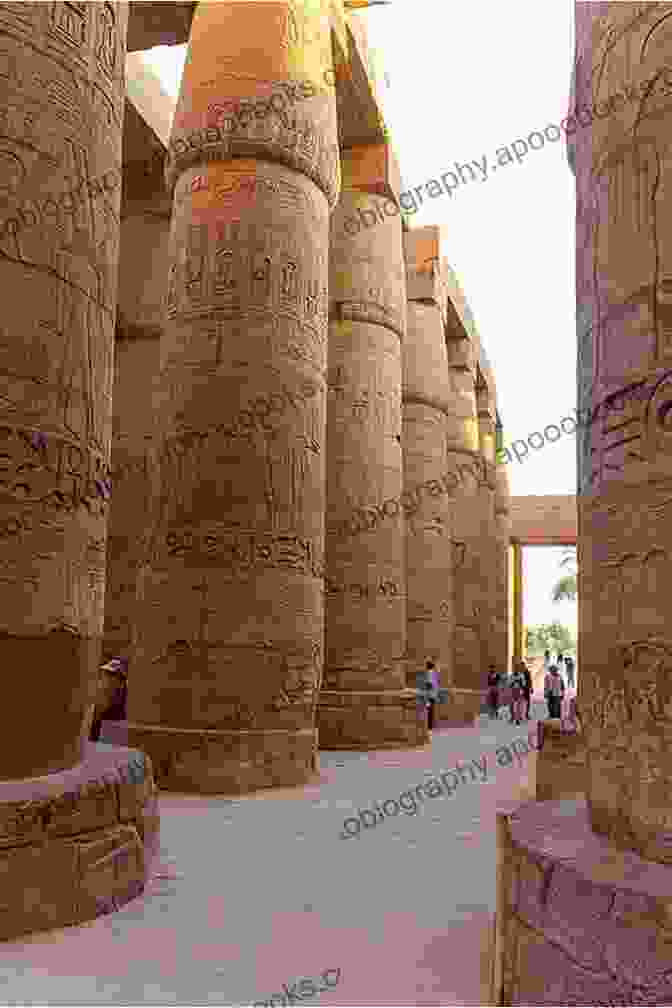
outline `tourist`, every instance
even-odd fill
[[[126,720],[127,684],[126,668],[127,660],[122,658],[114,658],[101,667],[101,671],[105,674],[106,680],[103,680],[103,693],[95,707],[89,737],[91,741],[99,741],[101,732],[102,722],[106,720],[117,721]]]
[[[428,712],[428,729],[430,733],[433,732],[435,716],[435,705],[438,699],[439,693],[439,676],[434,661],[427,659],[425,671],[421,675],[420,688],[424,691],[425,697],[425,702]]]
[[[573,689],[575,686],[574,660],[571,656],[567,656],[565,660],[565,669],[567,677],[567,686]]]
[[[543,663],[544,674],[546,675],[550,670],[551,662],[550,650],[546,649],[544,652]]]
[[[490,719],[497,719],[499,715],[499,688],[500,678],[499,674],[496,670],[495,665],[491,664],[489,667],[487,685],[487,706]]]
[[[565,685],[563,680],[556,665],[551,665],[549,673],[545,676],[544,685],[544,693],[547,704],[549,718],[560,718],[562,702],[565,690]]]
[[[525,679],[521,667],[522,663],[518,663],[515,668],[510,678],[509,684],[511,691],[510,714],[511,712],[511,723],[518,725],[522,724],[523,713],[525,705]]]
[[[559,652],[555,663],[558,668],[559,673],[562,675],[565,670],[564,664],[565,660],[562,652]]]
[[[530,671],[527,665],[524,661],[521,661],[521,670],[524,680],[524,690],[526,709],[525,720],[530,720],[530,708],[533,689],[532,679]]]

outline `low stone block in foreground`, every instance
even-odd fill
[[[591,829],[585,799],[548,802],[531,802],[498,817],[500,871],[499,876],[497,939],[492,1003],[500,1005],[663,1005],[672,1003],[672,867],[645,860],[633,852],[618,851]]]
[[[9,940],[31,932],[78,924],[117,909],[143,892],[159,841],[158,801],[150,759],[141,752],[124,747],[87,743],[84,760],[71,769],[49,775],[0,783],[0,939]]]

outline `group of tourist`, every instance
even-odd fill
[[[531,673],[525,662],[521,660],[515,663],[511,676],[497,672],[494,663],[489,666],[487,685],[487,704],[489,716],[495,719],[499,717],[500,698],[503,690],[509,688],[509,708],[510,720],[512,724],[520,725],[522,721],[530,719],[530,708],[533,689]]]

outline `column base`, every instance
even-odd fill
[[[70,769],[45,776],[0,782],[0,940],[9,940],[37,931],[79,924],[120,908],[143,892],[151,863],[159,849],[159,822],[158,803],[150,760],[140,751],[103,744],[86,743],[84,760]]]
[[[345,749],[350,750],[397,749],[429,745],[426,706],[418,704],[416,690],[405,689],[384,692],[374,691],[351,691],[321,690],[317,710],[317,723],[320,749],[333,750]]]
[[[128,722],[128,736],[132,744],[150,753],[158,786],[163,789],[187,793],[206,794],[246,794],[260,789],[302,786],[310,783],[319,768],[316,731],[312,728],[298,731],[278,730],[240,730],[174,729]]]
[[[583,735],[577,730],[572,731],[559,719],[547,719],[538,723],[537,760],[537,780],[536,797],[538,801],[556,801],[562,799],[584,799],[586,795],[587,774],[585,741]]]
[[[498,817],[500,876],[498,886],[497,935],[491,1004],[501,1005],[672,1005],[672,974],[669,963],[672,946],[672,866],[644,860],[633,852],[618,851],[591,830],[585,800],[550,802],[531,802]]]
[[[436,719],[444,723],[459,724],[472,724],[479,715],[482,707],[484,695],[482,690],[472,690],[449,687],[447,700],[437,705],[436,710]]]

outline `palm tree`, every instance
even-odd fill
[[[564,554],[559,564],[560,567],[570,568],[571,572],[561,577],[552,589],[551,597],[552,601],[556,603],[565,600],[575,601],[577,597],[578,586],[577,581],[577,562],[576,547],[569,547],[564,550]]]

